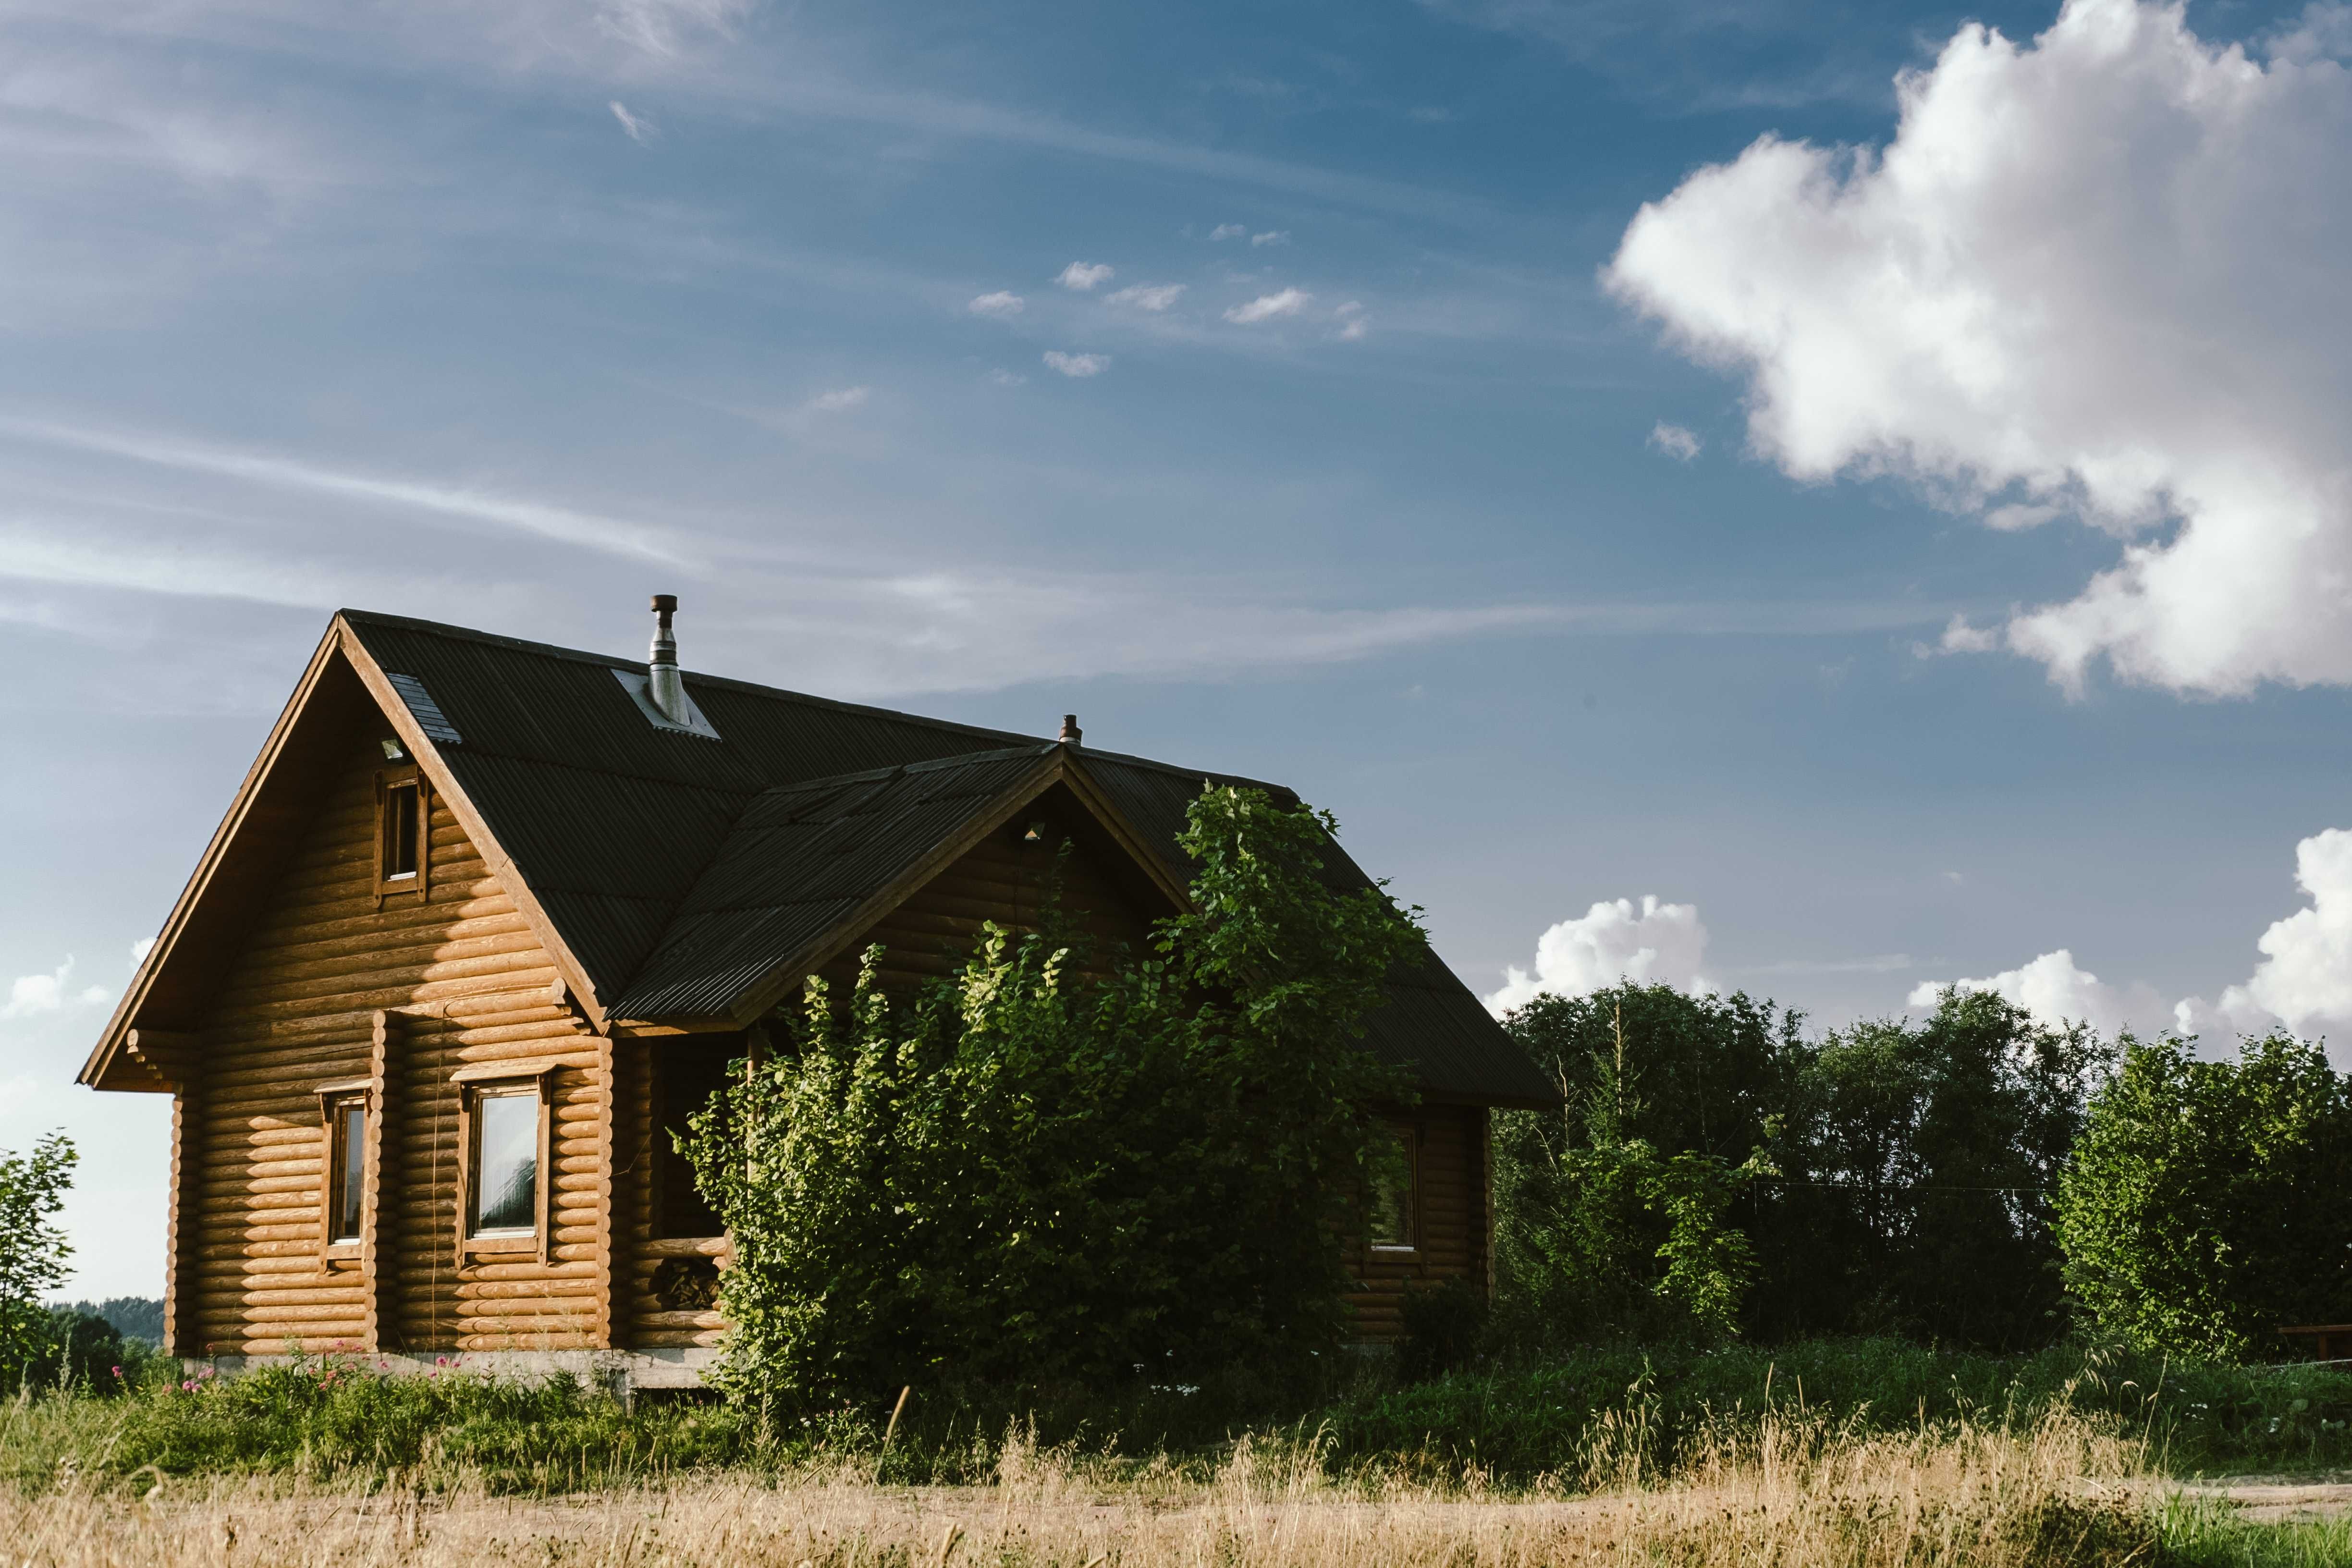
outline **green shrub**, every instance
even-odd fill
[[[78,1156],[72,1143],[61,1134],[50,1134],[24,1155],[0,1149],[0,1394],[12,1390],[28,1379],[39,1381],[43,1368],[55,1359],[57,1329],[43,1301],[64,1280],[70,1247],[54,1218],[61,1209]]]
[[[2352,1307],[2352,1081],[2333,1072],[2320,1047],[2277,1036],[2243,1044],[2237,1061],[2198,1061],[2184,1040],[2127,1041],[2120,1073],[2097,1097],[2061,1185],[2057,1219],[2069,1288],[2100,1334],[2138,1348],[2226,1357],[2277,1355],[2286,1349],[2273,1331],[2280,1324],[2343,1322]]]
[[[1332,819],[1245,789],[1212,789],[1193,804],[1182,845],[1197,862],[1192,913],[1162,923],[1157,960],[1118,962],[1094,980],[1050,918],[1043,933],[1017,937],[992,926],[958,976],[907,1000],[882,991],[875,949],[844,1009],[813,980],[802,1026],[698,1117],[684,1147],[735,1241],[720,1303],[733,1326],[715,1384],[768,1413],[795,1416],[880,1401],[904,1384],[1003,1389],[1045,1406],[1075,1390],[1130,1383],[1197,1385],[1236,1365],[1293,1385],[1339,1348],[1347,1331],[1342,1237],[1354,1225],[1374,1142],[1371,1105],[1411,1098],[1409,1079],[1375,1063],[1357,1042],[1386,975],[1421,940],[1412,921],[1374,887],[1335,891],[1322,877]]]

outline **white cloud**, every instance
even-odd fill
[[[811,399],[804,406],[806,411],[820,413],[844,411],[856,408],[867,403],[871,388],[863,384],[826,391]]]
[[[632,113],[619,100],[608,101],[608,108],[630,139],[641,145],[647,144],[656,129],[650,121]]]
[[[1114,276],[1114,268],[1107,264],[1073,261],[1053,280],[1061,287],[1076,291],[1089,291]]]
[[[1157,312],[1165,311],[1186,291],[1186,286],[1181,284],[1134,285],[1116,291],[1107,297],[1109,303],[1127,305],[1148,311]]]
[[[1290,235],[1288,231],[1265,231],[1251,235],[1250,243],[1253,247],[1286,245],[1290,243]]]
[[[1045,364],[1065,376],[1081,379],[1098,375],[1109,368],[1112,356],[1090,353],[1070,353],[1058,351],[1046,351],[1042,357]]]
[[[1651,447],[1680,462],[1687,463],[1694,459],[1702,449],[1702,441],[1695,433],[1685,427],[1660,421],[1654,426],[1647,443]]]
[[[115,457],[173,470],[212,474],[264,486],[396,505],[499,526],[612,554],[678,565],[685,558],[675,535],[655,527],[533,500],[509,498],[478,489],[340,470],[293,458],[207,444],[0,416],[0,435]]]
[[[1296,315],[1312,300],[1312,295],[1294,288],[1286,288],[1276,293],[1260,297],[1249,302],[1228,309],[1223,314],[1225,321],[1242,324],[1252,324],[1273,319]]]
[[[1000,367],[990,370],[987,379],[995,384],[1006,387],[1016,387],[1026,384],[1028,377]]]
[[[2309,906],[2272,924],[2256,943],[2263,957],[2247,982],[2225,989],[2217,1006],[2191,997],[2179,1005],[2177,1022],[2184,1031],[2258,1032],[2277,1021],[2302,1036],[2352,1024],[2352,831],[2331,828],[2300,841],[2296,852],[2296,882],[2311,901]]]
[[[1583,917],[1554,924],[1538,941],[1534,973],[1507,965],[1505,984],[1485,999],[1489,1009],[1498,1015],[1546,993],[1568,996],[1581,996],[1625,979],[1643,984],[1666,984],[1686,991],[1704,992],[1714,988],[1700,973],[1707,935],[1695,905],[1666,903],[1644,894],[1638,907],[1625,899],[1594,903]]]
[[[0,1006],[0,1019],[10,1019],[60,1011],[68,1006],[92,1006],[104,1005],[111,996],[104,987],[90,985],[77,992],[70,989],[70,978],[77,961],[69,954],[54,972],[16,977],[11,984],[8,1001]]]
[[[976,297],[969,302],[967,309],[971,314],[1000,319],[1006,319],[1021,314],[1026,307],[1023,296],[1005,290],[999,290]]]
[[[131,963],[134,968],[143,962],[155,944],[157,938],[148,937],[133,942],[131,947]]]
[[[2160,1027],[2171,1011],[2153,989],[2144,984],[2110,985],[2078,965],[2068,949],[2061,949],[2042,954],[2020,967],[1979,979],[1921,983],[1908,994],[1909,1006],[1932,1009],[1948,985],[1962,991],[1991,993],[2022,1007],[2046,1025],[2083,1022],[2103,1036],[2112,1037],[2126,1026],[2145,1030]]]
[[[1352,342],[1360,341],[1368,335],[1369,319],[1364,313],[1364,306],[1358,300],[1347,300],[1335,309],[1334,314],[1339,324],[1337,336],[1340,341]]]
[[[1227,239],[1243,237],[1249,232],[1244,225],[1229,223],[1218,225],[1211,233],[1209,238],[1213,242],[1220,242]]]
[[[1748,374],[1752,446],[1801,480],[1874,471],[1909,477],[1938,502],[2013,526],[2060,505],[2120,541],[2119,558],[2069,601],[2019,611],[2004,626],[2003,642],[2072,685],[2101,658],[2124,679],[2184,690],[2238,693],[2259,682],[2352,682],[2352,469],[2342,457],[2342,431],[2352,419],[2352,312],[2344,310],[2352,203],[2329,197],[2352,151],[2352,74],[2325,56],[2314,27],[2260,60],[2191,34],[2182,6],[2130,0],[2069,0],[2053,26],[2025,46],[1972,24],[1956,34],[1933,68],[1899,78],[1900,127],[1884,151],[1832,149],[1766,137],[1641,210],[1603,278],[1691,355]]]

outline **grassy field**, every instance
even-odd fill
[[[2352,1380],[2331,1369],[2179,1368],[2058,1355],[2000,1361],[1864,1342],[1678,1357],[1598,1352],[1398,1388],[1368,1373],[1336,1397],[1271,1415],[1237,1389],[1061,1399],[1017,1423],[998,1405],[920,1393],[886,1451],[877,1410],[768,1427],[722,1405],[619,1404],[562,1383],[531,1388],[461,1377],[382,1379],[359,1363],[323,1362],[111,1394],[47,1393],[0,1407],[0,1563],[56,1565],[538,1563],[783,1564],[787,1568],[1184,1568],[1313,1563],[1331,1568],[1478,1568],[1572,1563],[1970,1568],[2352,1565],[2352,1524],[2248,1522],[2225,1504],[2170,1494],[2169,1475],[2313,1469],[2343,1462]]]

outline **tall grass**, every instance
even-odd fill
[[[997,1445],[993,1470],[967,1488],[884,1488],[845,1458],[761,1480],[695,1477],[565,1499],[497,1498],[470,1483],[436,1496],[402,1484],[277,1485],[248,1479],[162,1482],[143,1492],[73,1478],[35,1495],[0,1489],[0,1537],[37,1568],[158,1568],[258,1562],[295,1568],[358,1563],[445,1568],[480,1561],[861,1568],[1539,1568],[1547,1564],[1654,1563],[1709,1568],[2142,1568],[2160,1562],[2157,1521],[2125,1491],[2085,1488],[2086,1478],[2127,1480],[2137,1449],[2106,1422],[2060,1413],[2027,1427],[1963,1424],[1935,1433],[1884,1434],[1793,1412],[1693,1435],[1662,1482],[1642,1441],[1595,1440],[1578,1477],[1498,1495],[1475,1472],[1445,1479],[1365,1465],[1336,1475],[1319,1444],[1239,1438],[1217,1465],[1198,1474],[1166,1461],[1118,1468],[1014,1431]]]
[[[2104,1420],[2145,1447],[2149,1465],[2179,1473],[2299,1468],[2352,1462],[2352,1376],[2336,1368],[2190,1366],[2073,1352],[2008,1358],[1937,1352],[1890,1342],[1862,1340],[1709,1352],[1579,1352],[1531,1363],[1402,1385],[1381,1368],[1358,1365],[1337,1392],[1282,1398],[1245,1385],[1013,1393],[919,1389],[886,1447],[888,1405],[773,1422],[715,1403],[625,1405],[563,1377],[530,1384],[450,1373],[417,1377],[379,1376],[363,1359],[310,1359],[229,1377],[158,1378],[123,1393],[58,1392],[0,1403],[0,1479],[33,1490],[53,1484],[63,1464],[89,1476],[273,1474],[316,1481],[401,1475],[412,1484],[547,1494],[719,1468],[784,1474],[845,1461],[890,1483],[966,1484],[992,1475],[1010,1423],[1040,1443],[1127,1466],[1168,1463],[1196,1478],[1224,1463],[1241,1439],[1307,1451],[1335,1478],[1362,1468],[1440,1478],[1477,1474],[1496,1489],[1603,1482],[1585,1476],[1597,1453],[1668,1477],[1701,1445],[1766,1421],[1825,1421],[1854,1436],[1983,1426],[2025,1429],[2053,1413]]]

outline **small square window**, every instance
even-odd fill
[[[362,1238],[366,1134],[366,1103],[362,1098],[340,1099],[331,1104],[329,1133],[331,1144],[327,1193],[329,1226],[328,1238],[331,1243],[357,1242]]]
[[[1374,1142],[1367,1202],[1366,1243],[1376,1251],[1410,1251],[1417,1248],[1418,1179],[1417,1138],[1408,1130],[1390,1129]]]
[[[535,1085],[479,1090],[472,1117],[468,1237],[532,1237],[539,1229],[542,1146],[542,1099]]]

